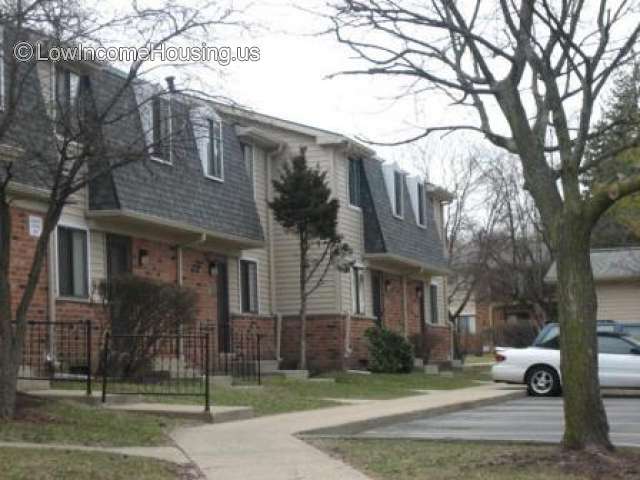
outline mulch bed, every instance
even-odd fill
[[[621,449],[613,452],[590,451],[578,452],[558,450],[549,454],[537,455],[529,453],[514,453],[506,454],[498,460],[491,460],[481,465],[488,466],[497,466],[504,465],[528,467],[540,467],[540,469],[551,466],[562,469],[564,473],[595,480],[640,480],[640,452]]]

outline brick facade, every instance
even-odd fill
[[[199,330],[204,327],[211,335],[211,344],[212,354],[216,359],[218,348],[217,330],[218,312],[218,300],[217,277],[215,273],[211,274],[209,270],[210,259],[213,254],[185,248],[182,253],[182,285],[196,292],[197,296],[195,329]],[[178,252],[176,247],[168,243],[132,237],[131,260],[133,275],[168,283],[178,283]],[[29,236],[28,225],[30,215],[42,215],[37,213],[12,207],[12,250],[10,271],[12,288],[12,307],[14,311],[23,293],[35,250],[37,238]],[[55,299],[55,317],[57,322],[72,322],[89,320],[92,324],[94,350],[98,352],[105,333],[110,328],[108,310],[102,301]],[[261,335],[262,359],[275,359],[275,343],[276,327],[274,318],[269,316],[245,315],[231,314],[231,323],[235,336],[255,332]],[[49,319],[49,299],[48,260],[45,260],[43,271],[27,318],[31,321],[44,321]],[[99,363],[94,359],[94,366]]]
[[[16,208],[11,208],[11,220],[12,224],[11,245],[10,273],[12,308],[14,313],[23,294],[34,255],[38,238],[29,235],[29,216],[33,215],[41,218],[43,214]],[[48,290],[47,286],[48,270],[48,262],[46,258],[35,293],[28,312],[28,320],[33,321],[43,321],[48,319]]]

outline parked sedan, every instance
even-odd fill
[[[509,348],[505,349],[499,349],[496,355],[496,363],[492,369],[492,376],[494,381],[518,384],[526,384],[529,394],[535,396],[548,396],[560,394],[562,382],[560,368],[559,335],[550,335],[538,342],[534,346],[522,349]],[[601,388],[640,388],[640,342],[629,335],[623,333],[602,331],[598,330],[599,367],[599,377]]]
[[[640,323],[627,323],[623,325],[623,332],[637,339],[640,340]]]

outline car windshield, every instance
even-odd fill
[[[637,339],[639,339],[640,337],[640,325],[625,325],[624,328],[624,333],[628,334]]]
[[[555,349],[559,349],[559,326],[556,322],[545,326],[540,332],[532,344],[534,347]],[[605,333],[620,332],[623,327],[619,324],[612,321],[608,321],[598,321],[597,327],[597,331],[601,333]],[[640,338],[640,325],[624,326],[624,338],[636,344]],[[634,331],[631,329],[637,329]]]
[[[557,345],[559,342],[559,328],[557,324],[549,324],[544,327],[533,342],[533,346],[544,348],[558,348]]]

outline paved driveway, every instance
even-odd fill
[[[477,408],[429,418],[425,418],[367,431],[359,435],[363,437],[480,440],[559,442],[563,432],[562,402],[561,398],[525,398],[490,406]],[[605,405],[610,423],[612,440],[615,445],[640,447],[640,397],[626,399],[605,399]]]

